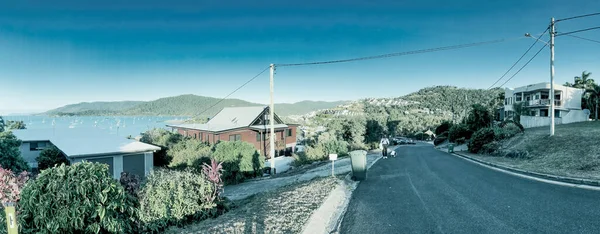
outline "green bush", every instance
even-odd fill
[[[154,145],[161,147],[161,150],[155,151],[153,161],[155,166],[159,167],[163,167],[169,165],[172,159],[171,155],[167,154],[168,149],[177,144],[185,138],[182,135],[177,133],[173,133],[161,128],[156,128],[143,133],[140,141],[142,142]]]
[[[19,148],[21,145],[21,140],[17,139],[15,135],[9,131],[7,132],[0,132],[0,166],[3,168],[8,169],[14,172],[28,171],[30,169],[28,164],[21,155]]]
[[[483,145],[479,153],[486,154],[496,154],[497,152],[500,148],[501,144],[495,141],[488,143]]]
[[[190,170],[181,171],[179,170],[159,169],[153,171],[147,178],[140,191],[139,196],[139,218],[146,231],[159,232],[170,225],[181,225],[193,220],[200,220],[215,216],[217,211],[217,198],[211,182],[201,173],[195,173]]]
[[[456,124],[451,127],[448,133],[448,138],[450,142],[456,142],[457,139],[462,138],[466,139],[470,139],[473,134],[473,133],[466,124]]]
[[[468,147],[469,152],[474,153],[479,153],[483,146],[494,141],[494,129],[490,128],[482,128],[473,134],[473,135],[469,142]]]
[[[508,139],[514,136],[519,133],[521,133],[521,131],[516,125],[511,123],[512,124],[508,124],[501,128],[502,127],[496,127],[494,128],[495,140],[499,140]]]
[[[453,125],[451,121],[443,121],[435,130],[435,134],[437,135],[441,135],[441,134],[450,130],[450,129]]]
[[[468,141],[464,138],[466,137],[461,137],[457,139],[456,138],[455,143],[460,145],[465,143]]]
[[[211,146],[198,140],[194,139],[185,139],[172,146],[169,149],[167,153],[172,160],[169,165],[170,168],[179,169],[192,168],[199,172],[202,168],[202,163],[210,163],[211,150],[212,152]]]
[[[70,166],[62,165],[44,170],[33,180],[26,184],[22,192],[19,204],[19,215],[22,220],[23,233],[126,233],[133,232],[136,218],[136,201],[126,193],[122,186],[108,174],[108,165],[96,163],[82,162]]]
[[[309,160],[306,154],[306,152],[298,152],[293,154],[294,162],[293,160],[292,166],[297,167],[308,164],[312,163],[314,161]]]
[[[447,137],[440,136],[442,137],[436,137],[434,140],[434,145],[436,146],[446,141],[447,139]]]
[[[328,157],[329,154],[338,154],[338,156],[344,156],[348,155],[348,149],[349,145],[347,142],[340,140],[329,140],[331,141],[319,142],[318,145],[322,145],[325,156]]]
[[[320,144],[318,144],[314,147],[308,146],[305,147],[305,154],[307,159],[312,162],[314,161],[318,161],[325,160],[326,156],[325,157],[325,153],[326,155],[324,147]]]
[[[70,164],[65,155],[55,146],[51,146],[43,150],[40,154],[36,159],[38,163],[38,168],[39,170],[43,170],[52,167],[63,164],[68,165]]]
[[[246,178],[251,178],[262,174],[262,169],[264,166],[265,158],[258,153],[252,144],[245,142],[238,141],[232,142],[228,141],[224,141],[216,144],[213,154],[213,158],[219,162],[223,162],[223,179],[226,184],[233,184],[241,182]]]

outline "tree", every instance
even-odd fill
[[[5,129],[5,123],[2,116],[0,116],[0,132],[3,132]]]
[[[0,165],[2,168],[9,169],[14,172],[26,171],[30,169],[28,163],[21,157],[19,149],[21,142],[17,137],[10,132],[0,132]]]
[[[575,76],[574,81],[575,81],[575,85],[574,83],[573,87],[578,88],[582,88],[587,90],[589,88],[594,86],[595,82],[594,80],[589,78],[589,76],[593,73],[589,72],[583,71],[581,75],[582,76]]]
[[[451,121],[445,120],[447,121],[443,121],[435,130],[435,134],[438,135],[440,135],[445,132],[449,131],[452,126],[453,125]]]
[[[519,102],[513,104],[513,107],[515,115],[514,114],[513,120],[518,123],[520,123],[520,117],[522,116],[526,116],[529,114],[527,108],[525,108],[525,102]]]
[[[473,106],[472,104],[472,109],[468,117],[466,122],[470,130],[474,132],[482,128],[489,127],[492,121],[492,117],[489,110],[484,106],[479,104],[474,104]]]
[[[598,116],[600,100],[600,85],[594,84],[591,87],[586,90],[586,94],[587,92],[589,95],[589,99],[590,103],[595,104],[594,112],[595,114],[595,118],[596,122],[598,120]]]
[[[8,130],[21,129],[26,129],[26,124],[22,121],[7,121],[6,123],[6,127]]]
[[[38,163],[38,170],[42,170],[53,167],[56,165],[60,165],[64,163],[65,165],[69,165],[69,162],[64,154],[55,146],[51,146],[43,150],[40,154],[36,159]]]

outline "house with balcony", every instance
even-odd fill
[[[505,93],[504,108],[501,108],[500,119],[509,119],[515,116],[514,104],[519,103],[523,103],[525,110],[521,117],[521,123],[525,128],[550,125],[550,89],[550,83],[546,82],[515,88],[506,88]],[[582,110],[582,96],[585,90],[556,84],[554,85],[555,123],[557,124],[587,121],[589,118],[589,111]]]
[[[270,149],[270,135],[269,107],[265,106],[254,106],[250,107],[228,107],[224,108],[213,117],[205,124],[188,124],[166,125],[175,131],[187,137],[189,137],[213,144],[223,141],[242,141],[250,143],[256,148],[258,152],[270,159],[268,152]],[[285,124],[275,113],[274,117],[275,147],[275,156],[290,156],[294,152],[297,140],[296,139],[297,124]]]

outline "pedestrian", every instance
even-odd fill
[[[381,140],[380,142],[380,146],[382,150],[382,154],[384,159],[387,159],[388,149],[387,149],[390,142],[388,138],[384,135]]]

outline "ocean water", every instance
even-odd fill
[[[114,134],[125,137],[130,135],[133,137],[140,135],[141,133],[154,128],[166,128],[166,124],[179,122],[188,119],[188,117],[174,116],[65,116],[61,117],[39,116],[3,116],[4,120],[20,121],[24,121],[27,129],[47,129],[54,128],[58,130],[60,129],[75,128],[95,128],[105,130],[111,134]]]

